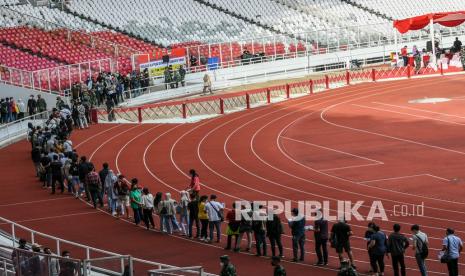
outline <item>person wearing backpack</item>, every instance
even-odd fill
[[[120,175],[118,176],[118,180],[115,184],[115,187],[117,191],[118,197],[118,206],[119,211],[117,215],[117,216],[121,215],[124,216],[126,212],[126,215],[127,219],[130,219],[129,206],[130,206],[129,193],[129,182],[125,179],[124,175]]]
[[[271,220],[267,220],[266,223],[266,230],[268,238],[269,238],[272,256],[275,257],[276,255],[276,247],[277,245],[279,251],[279,255],[278,256],[282,258],[284,256],[283,253],[283,248],[281,240],[281,235],[283,234],[284,230],[283,231],[283,226],[277,214],[273,214],[273,219]]]
[[[461,239],[454,234],[455,232],[453,229],[449,228],[446,231],[446,236],[443,240],[442,245],[443,245],[442,250],[443,257],[441,258],[441,262],[447,264],[448,271],[450,276],[459,276],[458,265],[458,261],[460,253],[463,249],[463,243]]]
[[[427,274],[427,268],[425,264],[425,259],[427,258],[429,249],[428,248],[428,239],[426,234],[420,231],[420,226],[415,224],[411,226],[412,237],[413,243],[412,249],[414,250],[415,254],[415,258],[421,274],[421,276],[426,276]]]
[[[385,254],[387,254],[387,247],[386,249],[387,242],[387,238],[378,225],[374,225],[372,229],[376,232],[371,235],[369,247],[372,251],[371,252],[373,257],[371,259],[371,265],[375,276],[376,275],[384,275],[384,271],[385,267],[384,258]]]
[[[221,223],[224,219],[223,213],[224,205],[216,201],[217,197],[217,196],[213,194],[213,195],[210,196],[210,201],[205,205],[205,209],[208,215],[209,221],[209,238],[208,242],[211,243],[213,242],[213,234],[215,227],[217,236],[216,242],[218,243],[220,242],[221,232]]]
[[[392,265],[394,273],[394,276],[399,276],[399,265],[400,267],[401,275],[406,276],[406,268],[404,260],[405,249],[409,248],[409,241],[404,235],[400,233],[401,226],[398,224],[394,224],[393,227],[394,232],[390,234],[388,238],[387,249],[391,256],[392,261]]]

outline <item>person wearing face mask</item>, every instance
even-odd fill
[[[237,275],[236,270],[234,265],[230,263],[230,260],[228,255],[224,255],[220,257],[220,261],[221,267],[220,276],[235,276]]]

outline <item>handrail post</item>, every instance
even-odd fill
[[[183,119],[186,119],[187,118],[187,114],[186,103],[183,103],[182,106],[182,115]]]
[[[219,100],[221,101],[219,103],[220,107],[220,114],[224,114],[224,101],[221,97]]]
[[[346,74],[346,84],[349,85],[350,85],[350,73],[347,69]]]
[[[129,275],[132,276],[134,275],[133,262],[133,260],[131,256],[128,257],[129,267]]]
[[[444,75],[443,64],[441,61],[440,66],[440,74],[443,75]]]
[[[376,80],[376,69],[373,68],[371,72],[371,77],[373,82],[377,81]]]
[[[266,91],[267,97],[267,103],[270,104],[271,102],[271,92],[269,88],[268,87]]]
[[[290,87],[289,83],[286,83],[285,89],[286,91],[286,98],[288,98],[289,100],[290,96]]]
[[[314,84],[312,78],[309,82],[309,93],[312,94],[314,93],[314,88],[313,90],[314,87],[313,86]]]
[[[326,89],[329,89],[329,76],[327,75],[325,75],[325,83]]]
[[[407,78],[410,79],[411,77],[411,67],[409,63],[407,66]]]
[[[12,240],[13,246],[11,247],[16,247],[16,241],[15,228],[15,224],[13,223],[11,224],[12,228]]]
[[[141,123],[142,123],[142,108],[140,107],[139,106],[137,110],[138,112],[138,122]]]
[[[248,93],[246,95],[246,108],[249,109],[250,109],[250,97]]]

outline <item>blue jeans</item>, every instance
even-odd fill
[[[427,276],[427,269],[425,264],[425,260],[422,258],[420,254],[416,254],[415,257],[416,261],[420,271],[421,275],[422,276]]]
[[[209,221],[209,237],[211,242],[213,240],[213,236],[214,228],[216,228],[217,236],[217,241],[220,241],[221,233],[221,221]]]
[[[188,228],[189,222],[188,214],[186,212],[185,214],[181,214],[179,220],[180,218],[179,225],[184,234],[187,235],[189,234]]]
[[[161,215],[161,225],[162,225],[166,226],[164,230],[170,234],[172,234],[173,230],[179,230],[179,228],[178,224],[174,215]]]
[[[133,209],[135,224],[138,225],[143,219],[142,209],[140,208],[131,208]]]

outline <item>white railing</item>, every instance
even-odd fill
[[[0,146],[8,145],[15,142],[16,139],[27,135],[28,131],[28,125],[30,122],[34,126],[44,126],[49,117],[53,113],[50,111],[47,111],[19,119],[9,123],[0,125]]]
[[[112,59],[108,58],[107,59],[103,59],[55,67],[33,71],[29,71],[6,66],[0,66],[0,82],[28,88],[35,90],[62,95],[64,95],[64,91],[70,90],[73,83],[77,82],[82,83],[90,76],[95,77],[101,72],[115,72],[116,69]]]
[[[17,233],[21,232],[21,238],[28,240],[31,244],[36,243],[39,239],[42,244],[47,243],[54,244],[53,252],[60,252],[70,247],[74,248],[76,251],[83,250],[83,256],[78,256],[78,253],[74,252],[72,257],[89,260],[89,264],[93,262],[95,268],[95,262],[103,260],[102,258],[111,257],[107,259],[117,259],[120,267],[120,258],[127,258],[128,256],[92,247],[63,239],[34,230],[2,217],[0,217],[0,229],[4,231],[7,235],[11,236],[11,247],[16,248],[17,246],[17,240],[20,238]],[[137,264],[144,271],[143,274],[150,270],[157,269],[182,269],[182,268],[157,262],[149,261],[132,257],[131,259],[136,271],[136,275],[141,275],[141,271],[137,272]],[[204,273],[205,276],[214,276],[216,274]],[[147,269],[143,268],[150,267]]]

